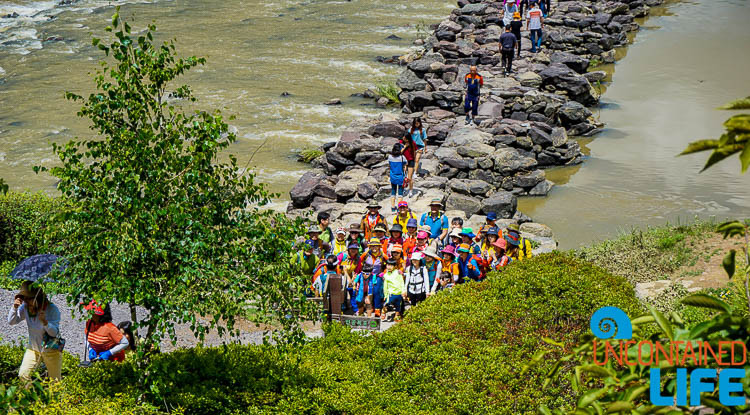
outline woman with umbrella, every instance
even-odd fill
[[[59,344],[55,346],[55,340],[59,334],[60,313],[58,308],[48,300],[41,288],[32,287],[32,281],[23,281],[20,291],[15,297],[13,304],[8,313],[8,324],[15,325],[25,320],[28,326],[29,340],[19,371],[19,377],[24,380],[30,380],[33,371],[43,360],[47,368],[49,377],[58,381],[61,377],[62,354]]]

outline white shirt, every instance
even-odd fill
[[[542,27],[541,20],[543,16],[541,9],[537,6],[534,7],[527,12],[527,18],[529,30],[541,29]]]
[[[45,327],[38,318],[38,314],[33,318],[28,315],[26,304],[22,304],[16,310],[12,305],[9,311],[7,320],[9,325],[15,325],[26,319],[29,335],[29,349],[33,350],[40,353],[44,351],[42,346],[43,336],[45,332],[51,337],[55,337],[59,334],[60,313],[57,307],[53,304],[49,302],[46,312],[46,318],[48,323]]]

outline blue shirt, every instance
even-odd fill
[[[421,130],[417,130],[413,132],[411,136],[416,145],[421,148],[425,147],[426,132],[425,131],[423,127]]]
[[[445,215],[439,214],[437,218],[433,219],[433,218],[429,212],[423,214],[420,220],[420,226],[428,225],[431,229],[430,239],[438,238],[443,230],[447,230],[449,226],[448,219]]]
[[[388,159],[390,170],[390,183],[397,185],[403,185],[404,179],[404,167],[406,164],[406,160],[404,156],[395,156],[391,155]]]

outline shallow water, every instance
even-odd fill
[[[62,99],[65,90],[88,94],[93,84],[88,73],[96,69],[100,53],[90,45],[90,32],[95,31],[100,37],[116,4],[121,4],[121,16],[136,19],[133,30],[141,30],[154,19],[162,36],[178,38],[178,53],[208,57],[208,63],[183,79],[192,86],[202,109],[218,108],[237,117],[230,123],[238,128],[238,143],[231,149],[243,167],[259,147],[249,165],[256,167],[260,178],[288,199],[288,191],[308,166],[295,161],[293,152],[336,140],[346,125],[356,118],[380,113],[369,101],[348,97],[353,93],[363,91],[380,80],[393,79],[401,70],[396,66],[377,63],[375,57],[399,55],[408,51],[419,30],[442,19],[450,13],[454,3],[441,0],[398,1],[388,0],[286,0],[122,1],[80,0],[70,7],[54,7],[56,1],[0,1],[0,17],[15,11],[23,16],[15,19],[0,19],[0,87],[0,174],[15,189],[52,189],[54,182],[49,176],[34,176],[31,166],[52,161],[49,142],[64,142],[77,135],[89,134],[86,122],[75,117],[77,106]],[[343,106],[327,106],[322,104],[333,98],[342,98]],[[64,41],[42,42],[51,36],[61,36]],[[386,40],[392,33],[402,40]],[[282,98],[283,91],[292,95]]]
[[[23,16],[17,19],[0,19],[0,174],[14,189],[53,190],[53,178],[34,175],[30,166],[53,162],[49,142],[64,142],[77,135],[89,134],[86,123],[74,116],[78,106],[63,100],[63,90],[88,93],[93,84],[87,72],[95,70],[99,54],[90,45],[90,31],[102,32],[116,4],[122,5],[121,16],[137,16],[136,31],[156,18],[160,33],[178,39],[178,52],[208,57],[208,64],[183,79],[192,85],[203,109],[220,108],[238,118],[231,123],[238,128],[239,141],[232,149],[242,166],[248,162],[282,199],[308,166],[296,162],[292,152],[335,140],[352,119],[380,112],[366,101],[348,97],[383,79],[393,79],[400,69],[375,62],[374,57],[406,53],[417,34],[417,25],[440,22],[456,4],[452,1],[416,0],[290,1],[286,0],[124,1],[81,0],[70,7],[55,7],[56,1],[11,0],[0,3],[0,16],[16,11]],[[750,3],[743,0],[701,0],[669,4],[647,20],[632,46],[617,53],[627,58],[605,69],[612,73],[598,116],[608,128],[594,140],[584,139],[589,157],[583,165],[548,171],[548,177],[558,184],[548,198],[524,198],[519,204],[522,211],[553,228],[563,248],[570,248],[635,226],[704,217],[749,216],[750,196],[749,178],[740,176],[736,157],[698,175],[706,155],[674,158],[690,140],[719,136],[723,122],[731,113],[713,108],[750,93],[746,71],[750,64]],[[344,101],[343,106],[326,106],[322,103],[336,96]],[[44,42],[50,36],[61,36],[64,41]],[[392,33],[403,40],[385,40]]]
[[[750,64],[750,3],[742,0],[700,0],[669,4],[661,14],[648,19],[627,52],[626,58],[606,70],[614,71],[602,100],[604,104],[599,114],[607,129],[587,145],[590,156],[582,166],[548,171],[548,178],[559,183],[547,198],[525,198],[519,201],[519,208],[537,221],[550,225],[559,239],[561,248],[566,249],[629,230],[634,226],[654,225],[689,221],[696,217],[707,218],[750,217],[750,175],[739,175],[739,163],[736,155],[698,175],[709,153],[676,157],[692,140],[718,137],[723,131],[722,123],[734,112],[714,110],[719,106],[750,93],[750,78],[746,75]]]

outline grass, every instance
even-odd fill
[[[298,161],[309,164],[310,163],[317,158],[323,155],[325,153],[321,149],[317,148],[310,148],[301,151],[298,155]]]
[[[402,91],[397,87],[393,81],[382,81],[375,85],[376,92],[379,96],[387,98],[389,102],[398,105],[400,105],[399,93]]]

